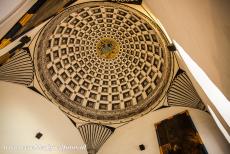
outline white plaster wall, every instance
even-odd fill
[[[230,19],[229,21],[230,15],[230,0],[143,0],[143,7],[153,13],[160,21],[166,30],[170,37],[178,42],[185,50],[198,64],[207,74],[211,79],[228,98],[230,101],[230,73],[229,69],[230,49]]]
[[[115,131],[112,135],[102,147],[98,153],[99,154],[158,154],[160,153],[154,124],[171,116],[183,111],[188,110],[192,119],[207,150],[209,154],[229,154],[230,150],[230,146],[220,132],[210,115],[205,112],[199,110],[182,107],[171,107],[152,112],[117,129]],[[144,151],[140,151],[138,145],[144,144],[146,148]]]
[[[8,153],[17,154],[26,154],[37,153],[41,154],[50,152],[45,149],[41,150],[5,150],[3,146],[12,146],[16,145],[27,146],[41,145],[44,146],[51,145],[58,146],[67,145],[67,146],[71,145],[84,146],[84,143],[79,132],[70,121],[56,106],[46,99],[40,95],[25,87],[18,85],[0,81],[0,105],[1,103],[0,112],[0,137],[1,135],[0,144],[0,153],[4,154]],[[87,154],[87,150],[63,151],[51,150],[51,153],[59,154],[64,153]],[[35,136],[37,132],[44,133],[40,140],[36,139]]]

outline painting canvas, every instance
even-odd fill
[[[160,153],[163,154],[208,154],[207,150],[203,144],[199,135],[187,110],[186,112],[179,113],[156,124],[155,124],[158,141],[160,148]]]
[[[123,3],[127,3],[132,4],[141,5],[142,1],[143,0],[108,0],[111,2],[116,2]]]

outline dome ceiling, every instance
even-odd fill
[[[149,111],[158,104],[168,88],[172,70],[171,55],[166,47],[167,41],[156,23],[140,12],[125,5],[115,3],[103,2],[88,2],[69,7],[53,18],[44,28],[40,34],[35,49],[35,65],[36,75],[42,89],[51,101],[57,104],[68,113],[82,120],[115,123],[128,121]]]

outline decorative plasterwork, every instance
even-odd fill
[[[68,113],[83,120],[106,123],[117,123],[129,121],[152,110],[164,96],[172,76],[172,56],[167,47],[167,41],[157,24],[142,13],[134,9],[124,5],[106,2],[88,2],[69,7],[49,21],[40,34],[36,44],[34,57],[37,79],[44,92],[51,101],[57,104]]]
[[[1,66],[0,67],[0,80],[11,82],[24,85],[27,86],[29,86],[33,80],[34,73],[34,69],[32,60],[29,52],[23,49],[21,49],[16,51],[15,51],[14,55],[13,55]]]
[[[78,127],[78,129],[86,145],[87,150],[89,154],[96,154],[100,148],[112,134],[113,133],[115,129],[111,127],[105,126],[98,124],[92,123],[89,123],[82,125]]]
[[[194,87],[192,83],[187,75],[184,71],[180,70],[179,70],[170,87],[167,96],[167,101],[169,106],[182,106],[186,107],[195,108],[206,111],[206,107],[199,96]]]

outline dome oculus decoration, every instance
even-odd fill
[[[36,75],[43,91],[51,101],[57,104],[68,113],[83,120],[94,121],[105,123],[117,123],[129,121],[153,109],[159,102],[164,95],[169,85],[169,81],[171,77],[171,71],[172,61],[170,52],[166,48],[167,41],[162,32],[156,23],[140,12],[125,5],[107,2],[88,2],[69,7],[53,18],[44,28],[40,34],[35,49],[35,63]]]
[[[99,57],[107,59],[114,59],[117,55],[120,49],[120,46],[116,40],[112,38],[101,38],[98,42],[96,46],[96,50]]]

